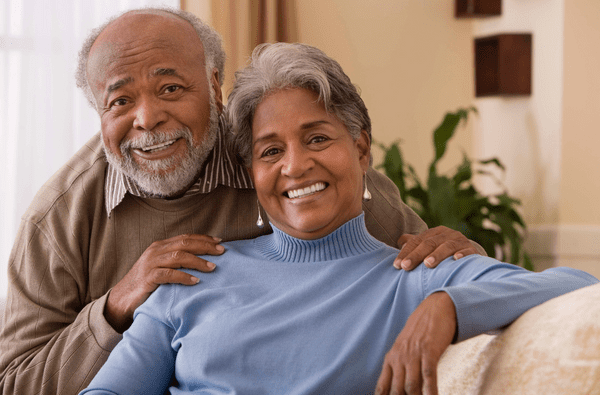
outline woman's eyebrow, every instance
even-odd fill
[[[314,121],[305,123],[300,126],[300,127],[302,130],[311,129],[315,127],[319,126],[323,124],[327,124],[331,123],[325,120],[317,120],[319,121]]]
[[[317,121],[306,122],[306,123],[300,125],[300,129],[303,130],[309,130],[323,124],[329,124],[331,123],[326,120],[319,120]],[[255,139],[252,145],[254,146],[260,142],[269,140],[274,139],[278,136],[278,133],[274,132],[269,132],[271,133],[266,134]]]

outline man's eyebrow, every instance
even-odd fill
[[[170,76],[175,76],[180,78],[184,78],[174,69],[170,68],[158,68],[153,71],[152,75],[155,76],[159,76],[163,75]]]
[[[112,84],[108,86],[107,90],[107,94],[109,94],[130,82],[134,82],[132,77],[126,77],[128,78],[121,79]]]

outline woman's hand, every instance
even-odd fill
[[[386,355],[376,389],[375,395],[400,395],[405,394],[409,395],[418,394],[437,395],[437,364],[442,354],[451,343],[456,331],[456,313],[454,304],[446,292],[436,292],[425,299],[410,316],[391,349]]]
[[[427,230],[418,235],[404,234],[398,240],[398,244],[401,250],[394,262],[394,265],[397,269],[412,270],[422,262],[427,266],[432,268],[437,266],[443,260],[451,256],[457,259],[473,254],[486,254],[483,250],[479,251],[475,246],[476,245],[459,232],[444,226],[439,226]]]

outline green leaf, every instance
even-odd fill
[[[432,168],[434,168],[438,161],[442,158],[445,153],[447,144],[454,134],[457,126],[461,120],[467,119],[469,111],[477,112],[474,107],[467,109],[460,109],[454,113],[450,112],[446,114],[441,124],[436,129],[434,132],[433,137],[435,152],[435,158],[430,167],[430,173]]]
[[[482,165],[487,165],[491,163],[495,164],[496,166],[500,168],[504,171],[506,170],[504,166],[501,162],[501,161],[496,158],[492,158],[487,160],[481,160],[477,162],[481,164]]]
[[[461,165],[457,169],[457,171],[453,178],[454,182],[457,187],[462,183],[471,179],[472,177],[471,161],[465,156],[463,156],[463,161]]]

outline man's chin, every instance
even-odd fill
[[[136,174],[126,174],[130,179],[135,182],[140,189],[146,193],[157,197],[166,198],[173,198],[183,195],[194,183],[198,176],[199,169],[193,172],[189,171],[185,171],[181,167],[169,172],[164,171],[156,172],[151,172],[140,170],[133,172]]]

